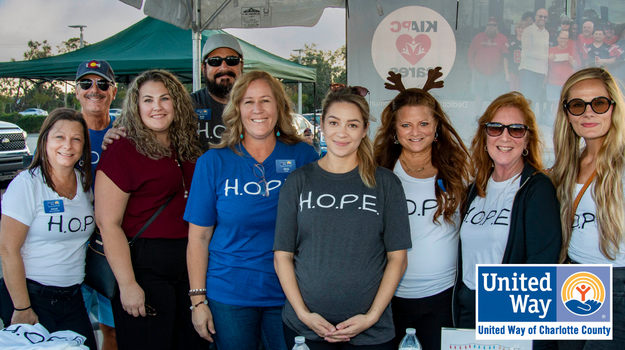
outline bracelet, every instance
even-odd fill
[[[208,300],[206,299],[190,307],[190,310],[193,310],[202,304],[207,305],[208,305]]]
[[[16,311],[24,311],[29,309],[33,306],[31,305],[25,308],[20,309],[16,308],[13,309]]]
[[[193,289],[189,290],[188,296],[202,295],[206,295],[205,294],[207,290],[204,288],[202,289]]]

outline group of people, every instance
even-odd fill
[[[625,205],[623,181],[625,162],[625,101],[615,79],[603,68],[586,68],[575,73],[564,83],[554,128],[555,166],[548,172],[543,168],[540,132],[529,102],[521,93],[512,92],[496,97],[480,118],[469,150],[429,90],[441,86],[433,69],[424,88],[405,88],[399,75],[390,73],[388,88],[400,91],[384,110],[373,141],[369,138],[371,117],[364,87],[333,84],[323,103],[320,126],[329,151],[323,158],[298,134],[291,121],[291,106],[282,84],[265,71],[242,73],[243,53],[233,37],[219,33],[204,45],[203,69],[208,87],[191,96],[173,74],[160,70],[145,71],[130,84],[118,120],[97,118],[116,93],[113,70],[104,60],[86,61],[77,71],[77,90],[83,112],[58,108],[44,121],[32,165],[12,181],[3,199],[0,241],[4,278],[0,284],[0,316],[6,324],[39,322],[49,330],[72,330],[85,336],[87,347],[97,348],[81,292],[87,239],[97,226],[101,233],[107,258],[120,289],[111,302],[116,346],[121,349],[207,349],[213,341],[219,350],[248,349],[285,350],[294,346],[294,336],[305,336],[309,349],[396,349],[407,328],[415,328],[424,349],[440,349],[442,327],[475,328],[475,264],[581,263],[613,265],[613,341],[534,342],[540,349],[621,349],[625,344]],[[198,117],[195,108],[211,111]],[[130,247],[129,240],[140,233],[140,238]]]
[[[545,9],[540,9],[534,13],[528,13],[514,25],[514,33],[508,38],[498,30],[500,26],[496,17],[490,17],[487,22],[485,31],[476,35],[472,41],[468,53],[468,61],[472,74],[471,91],[476,97],[475,114],[482,115],[484,101],[492,101],[504,89],[521,92],[533,105],[533,109],[547,125],[552,125],[551,116],[555,115],[562,88],[567,79],[577,70],[587,67],[606,67],[611,73],[619,78],[625,78],[625,63],[624,59],[625,44],[615,32],[615,26],[612,22],[598,23],[589,20],[583,21],[582,30],[578,35],[577,24],[564,14],[559,19],[558,25],[550,28],[546,26],[550,13]],[[619,35],[625,35],[624,30]]]

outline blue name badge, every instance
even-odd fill
[[[211,120],[211,109],[195,109],[195,111],[198,116],[199,120]]]
[[[276,172],[279,173],[289,173],[296,169],[296,164],[294,159],[279,159],[277,160],[276,161]]]
[[[49,200],[43,201],[45,213],[50,214],[56,213],[60,213],[64,212],[64,207],[63,200],[58,199],[60,200]]]

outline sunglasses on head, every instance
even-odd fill
[[[229,56],[225,58],[224,58],[216,56],[214,57],[209,57],[205,59],[205,63],[212,67],[217,67],[221,66],[222,62],[225,61],[228,66],[237,66],[241,62],[241,58],[239,57],[233,56]]]
[[[525,136],[528,126],[521,124],[514,124],[506,125],[499,123],[494,122],[490,122],[485,124],[486,133],[490,136],[495,137],[502,135],[505,129],[507,129],[510,136],[514,138],[521,138]]]
[[[112,83],[105,80],[99,79],[101,80],[94,81],[90,79],[83,79],[77,82],[77,83],[83,91],[84,90],[89,90],[92,86],[95,81],[96,86],[102,91],[107,91],[112,84]]]
[[[369,90],[364,87],[360,86],[351,86],[350,88],[352,93],[365,97],[368,93],[369,95]],[[347,88],[347,86],[343,84],[339,83],[332,83],[330,86],[330,91],[335,92],[343,90]]]
[[[571,115],[578,116],[582,115],[585,111],[587,106],[590,105],[593,111],[598,114],[604,114],[609,110],[611,105],[615,104],[615,101],[609,99],[605,97],[599,96],[601,97],[595,97],[592,101],[588,102],[578,98],[568,101],[563,104],[564,109],[568,111]]]

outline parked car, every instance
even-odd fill
[[[295,113],[291,113],[293,119],[292,120],[294,126],[298,132],[298,135],[302,136],[306,128],[313,130],[313,127],[311,123],[301,115]]]
[[[28,109],[27,109],[18,113],[19,115],[24,116],[48,116],[48,112],[44,110],[36,108],[30,108]]]
[[[115,109],[110,109],[109,112],[110,116],[113,117],[117,118],[121,116],[122,109],[114,108]]]
[[[32,159],[31,153],[26,142],[28,134],[15,124],[4,122],[0,122],[0,179],[3,188],[5,188],[9,180],[13,179],[19,172],[27,167]]]
[[[314,123],[313,119],[315,116],[316,114],[316,126],[318,126],[320,125],[320,121],[321,113],[306,113],[301,115],[305,118],[312,124]]]

